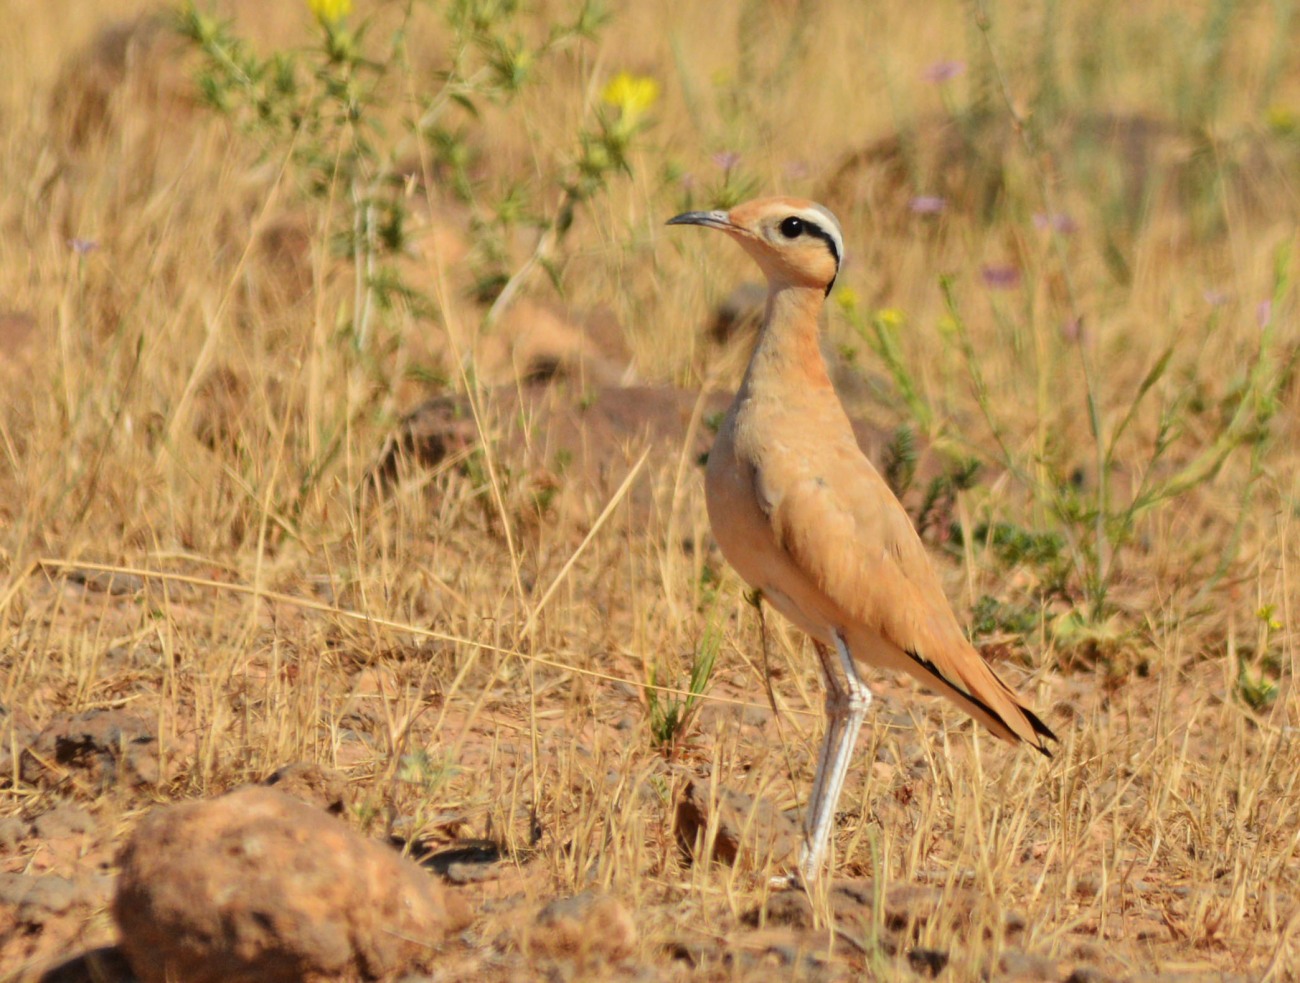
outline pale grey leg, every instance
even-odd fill
[[[805,819],[805,838],[799,862],[800,873],[806,884],[814,881],[820,872],[836,810],[861,725],[873,696],[860,678],[842,637],[837,631],[833,636],[836,658],[832,658],[828,649],[818,643],[814,643],[822,665],[826,686],[827,731],[820,751],[817,770]]]

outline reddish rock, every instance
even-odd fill
[[[20,925],[40,926],[54,917],[64,915],[75,909],[88,910],[107,901],[111,882],[108,877],[101,875],[85,876],[73,879],[51,874],[38,875],[14,873],[0,873],[0,907]],[[1,926],[7,918],[0,917]]]
[[[92,833],[96,827],[96,822],[93,816],[85,810],[74,804],[65,802],[42,814],[34,819],[31,824],[31,832],[34,836],[43,840],[49,840]]]
[[[245,788],[220,798],[158,808],[139,824],[119,857],[121,872],[111,911],[121,931],[121,946],[142,981],[186,980],[190,983],[237,983],[376,979],[428,968],[440,943],[471,920],[465,902],[388,847],[361,837],[338,819],[270,788]]]
[[[599,891],[586,891],[574,896],[556,899],[541,909],[526,935],[524,948],[530,955],[574,959],[582,962],[601,961],[618,961],[631,955],[637,943],[637,931],[631,915],[616,898]]]
[[[345,814],[350,798],[346,779],[341,773],[314,762],[297,762],[279,768],[262,781],[263,786],[272,787],[305,803],[316,806],[333,815],[340,816]]]
[[[676,818],[678,840],[684,851],[693,858],[710,854],[702,840],[709,828],[711,814],[717,811],[716,834],[711,846],[711,858],[734,865],[741,856],[753,867],[762,868],[770,862],[779,865],[793,856],[799,845],[801,836],[799,825],[793,817],[780,811],[772,802],[724,787],[713,789],[705,782],[690,782],[678,802]]]
[[[497,450],[516,476],[524,476],[556,515],[586,521],[607,503],[643,450],[652,448],[652,460],[676,462],[683,453],[693,467],[702,465],[713,442],[716,428],[733,395],[724,391],[702,392],[663,386],[619,386],[557,382],[550,384],[512,384],[485,390],[480,396],[480,414]],[[386,440],[371,469],[368,481],[383,490],[415,468],[462,467],[480,443],[479,428],[467,399],[453,394],[442,394],[413,409]],[[862,419],[853,421],[860,448],[877,464],[884,465],[893,433]],[[926,453],[920,440],[916,495],[942,468],[937,455]],[[628,500],[637,515],[650,514],[652,482],[643,479],[634,484]]]
[[[88,785],[101,792],[121,782],[130,788],[156,785],[159,780],[157,740],[149,724],[124,710],[103,709],[58,716],[50,722],[21,754],[21,777],[26,782],[47,787],[62,785],[75,775],[81,787]]]

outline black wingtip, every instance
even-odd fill
[[[934,690],[949,696],[961,705],[963,700],[987,716],[988,720],[981,722],[1003,738],[1011,741],[1022,740],[1048,758],[1054,757],[1042,739],[1059,743],[1059,739],[1035,713],[1019,704],[1012,692],[1007,688],[1008,696],[1030,724],[1032,731],[1041,739],[1035,743],[1021,736],[987,703],[949,682],[931,661],[910,650],[904,650],[908,656],[929,673],[929,677],[923,681]],[[971,713],[970,707],[962,707]]]
[[[1022,711],[1036,734],[1043,738],[1059,743],[1059,739],[1047,725],[1034,713],[1026,708],[1021,707]],[[1052,753],[1045,743],[1041,742],[1032,746],[1042,754],[1049,759],[1053,757]]]

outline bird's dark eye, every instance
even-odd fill
[[[797,217],[792,216],[787,218],[781,223],[780,228],[781,233],[786,237],[791,239],[796,238],[801,235],[804,230],[804,221]]]

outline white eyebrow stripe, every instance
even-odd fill
[[[807,223],[813,225],[825,238],[834,255],[837,270],[843,260],[844,251],[842,233],[838,223],[833,214],[823,207],[815,205],[809,207],[793,210],[791,214],[802,219]]]

